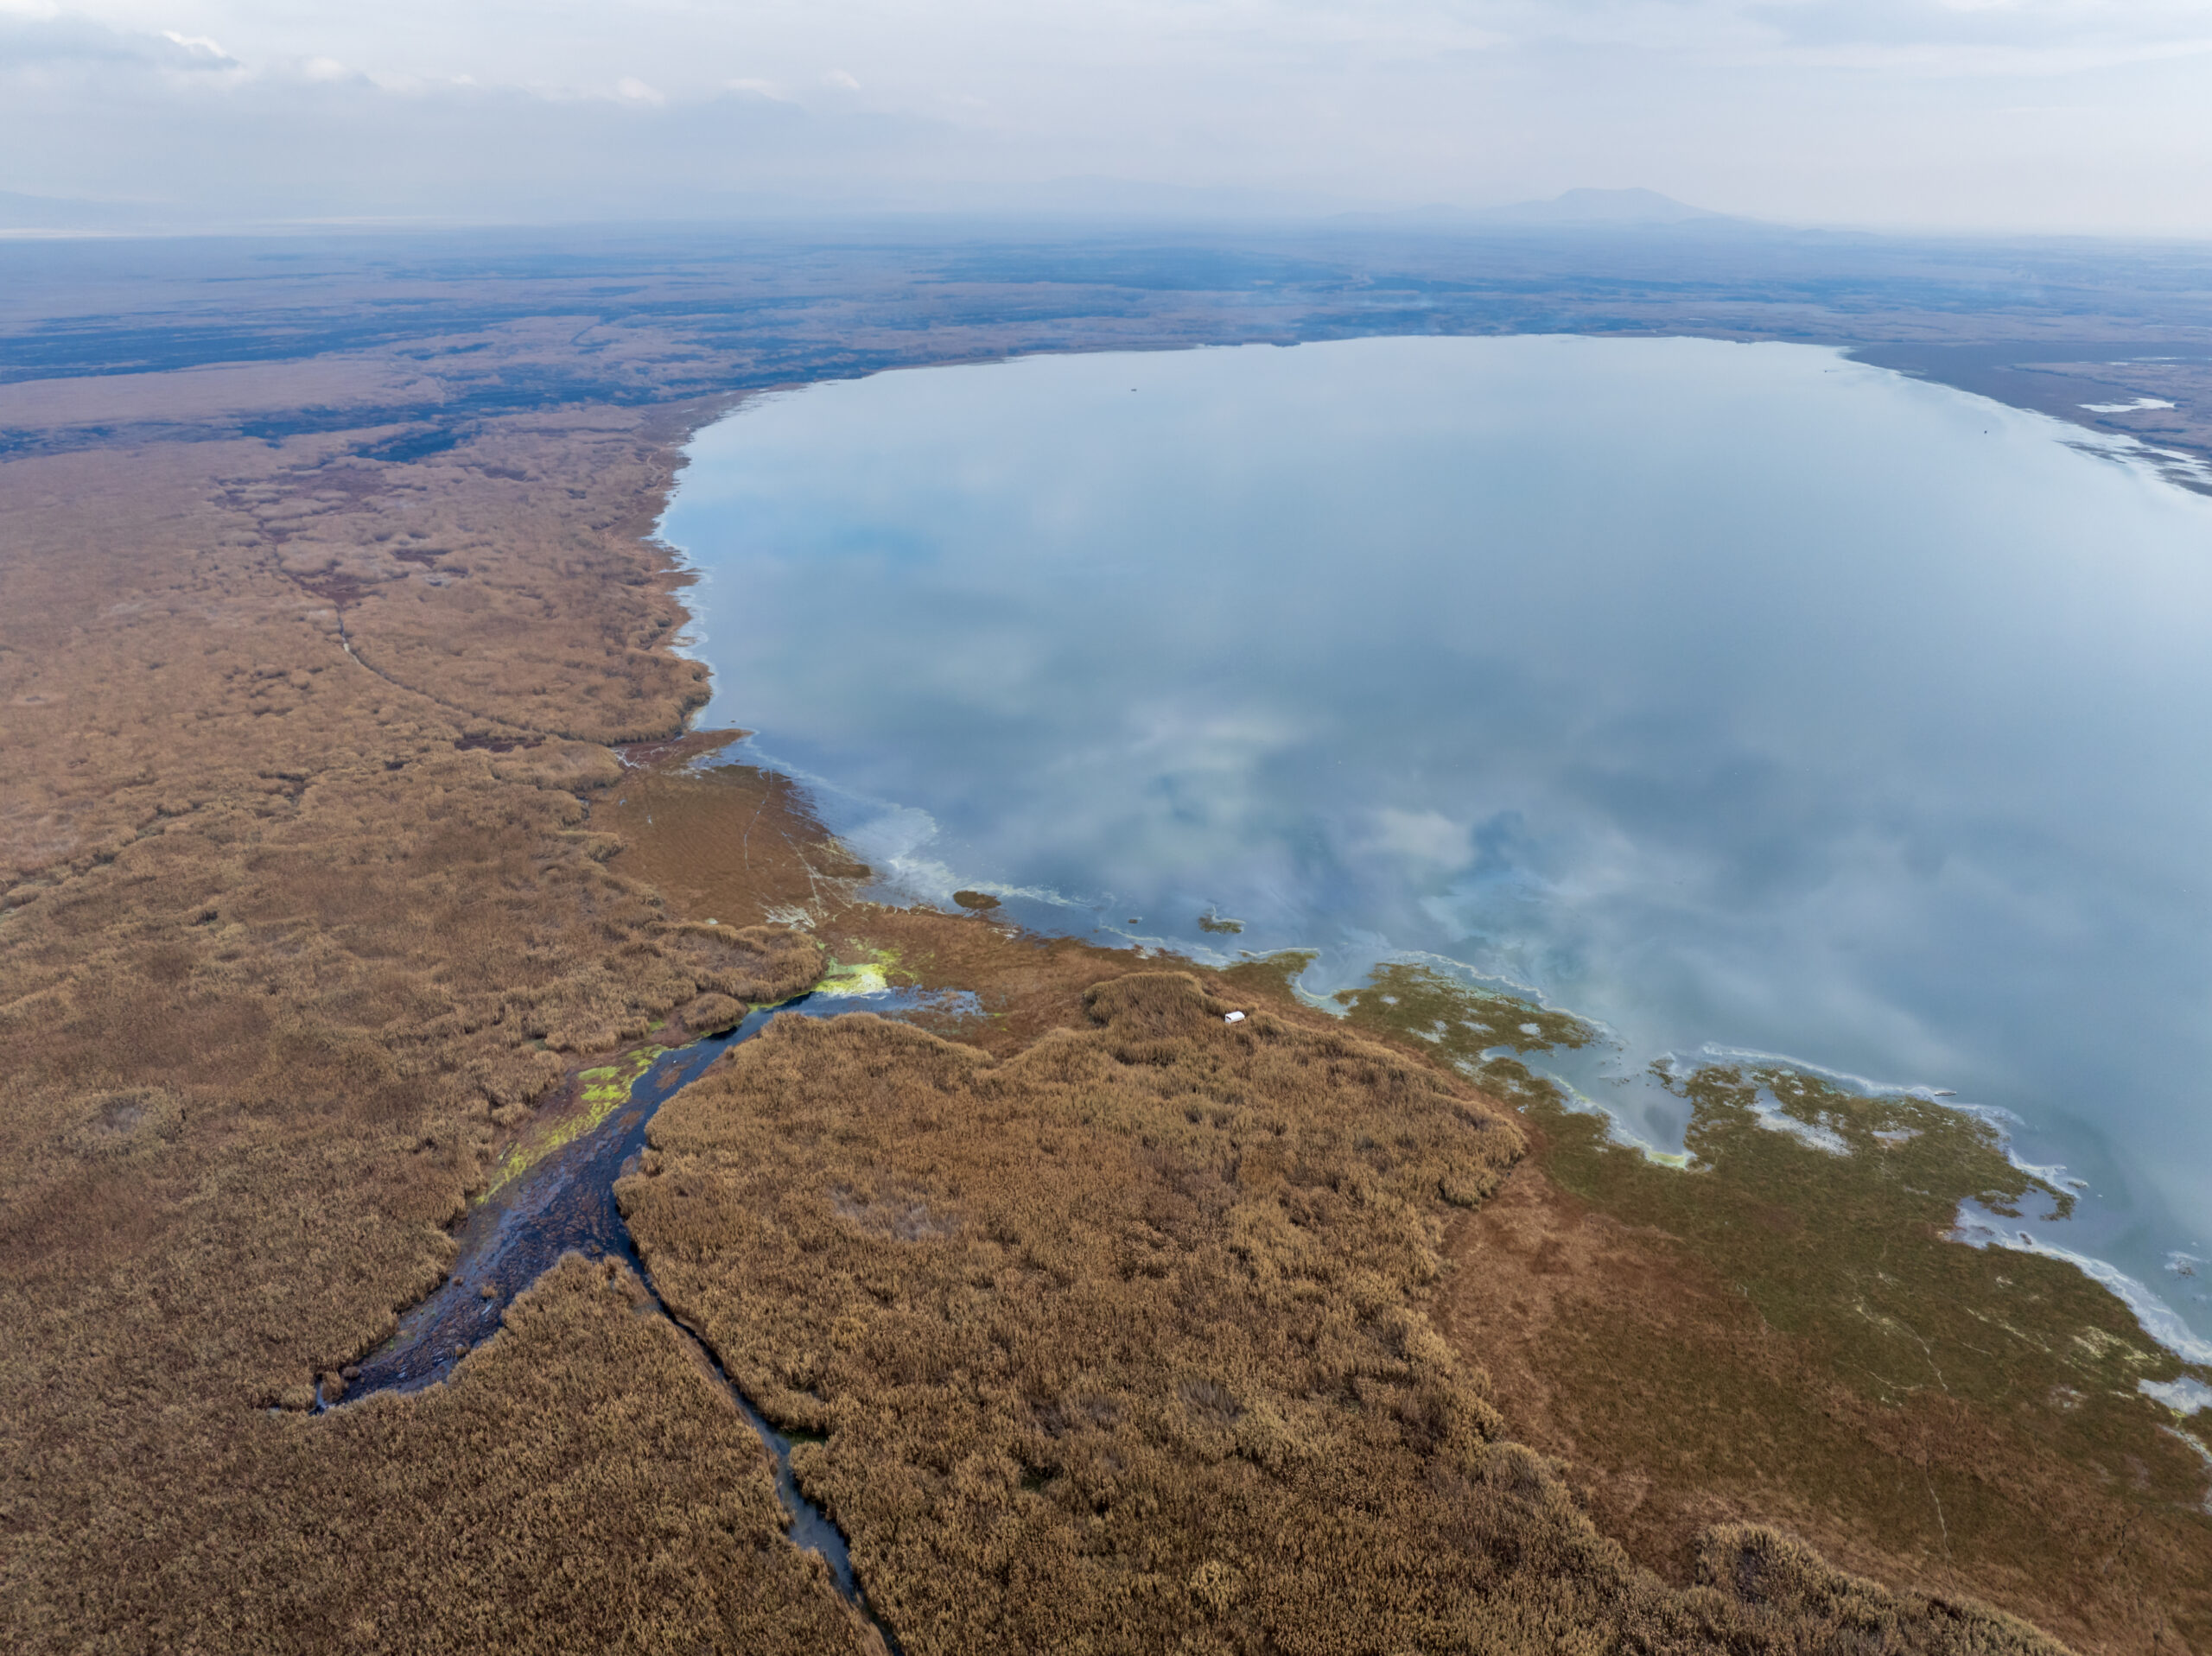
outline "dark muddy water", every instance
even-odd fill
[[[662,1052],[629,1088],[629,1100],[597,1128],[554,1152],[474,1205],[456,1236],[461,1250],[451,1278],[404,1316],[393,1337],[359,1364],[359,1378],[348,1382],[348,1399],[378,1391],[412,1392],[448,1377],[462,1355],[495,1332],[514,1298],[567,1252],[621,1258],[645,1275],[612,1188],[645,1148],[647,1126],[660,1103],[701,1075],[724,1050],[764,1029],[772,1013],[755,1011],[734,1030]],[[817,1009],[803,1002],[779,1009],[812,1014]],[[850,1003],[832,1002],[823,1011],[853,1011]]]

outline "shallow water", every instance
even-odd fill
[[[2079,430],[1808,348],[1699,340],[1407,339],[1026,360],[830,384],[753,403],[699,435],[663,530],[701,569],[696,646],[715,670],[713,720],[759,730],[747,757],[811,780],[827,817],[898,895],[946,904],[957,887],[991,891],[1020,922],[1215,956],[1299,946],[1319,949],[1308,987],[1350,984],[1381,958],[1420,958],[1601,1021],[1613,1044],[1539,1059],[1656,1152],[1678,1151],[1688,1107],[1647,1067],[1758,1053],[2011,1112],[2017,1154],[2084,1182],[2084,1202],[2044,1240],[2114,1262],[2212,1334],[2203,1280],[2165,1269],[2212,1240],[2212,507]]]

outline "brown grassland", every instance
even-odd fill
[[[0,463],[0,1642],[20,1651],[866,1650],[870,1637],[816,1561],[784,1540],[766,1456],[713,1379],[620,1265],[565,1260],[441,1386],[314,1413],[317,1382],[371,1350],[452,1261],[451,1227],[503,1148],[586,1063],[800,987],[827,958],[977,995],[981,1018],[782,1019],[666,1106],[623,1204],[658,1289],[772,1419],[804,1432],[798,1475],[847,1532],[869,1598],[906,1650],[2024,1652],[2058,1648],[2020,1616],[2088,1651],[2212,1646],[2202,1480],[2151,1413],[2110,1402],[2126,1360],[2028,1361],[2037,1396],[1883,1392],[1847,1376],[1849,1280],[1819,1277],[1783,1209],[1820,1193],[1763,1162],[1700,1209],[1531,1100],[1485,1094],[1378,1002],[1317,1011],[1262,965],[1220,974],[1017,933],[989,917],[882,910],[782,779],[710,758],[723,738],[676,739],[704,689],[671,650],[682,581],[649,537],[684,431],[725,403],[599,402],[475,419],[459,445],[414,460],[373,458],[385,428],[35,443]],[[2109,1304],[2052,1281],[2015,1326],[2133,1332]],[[312,408],[327,368],[252,370],[254,397]],[[1936,1543],[1915,1491],[1941,1488],[1950,1527]],[[1972,1272],[1910,1292],[1994,1293]]]

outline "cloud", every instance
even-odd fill
[[[267,0],[0,0],[0,188],[139,197],[185,153],[214,155],[236,205],[302,195],[321,122],[346,112],[351,146],[321,173],[333,213],[354,193],[451,213],[462,178],[483,180],[474,200],[645,205],[621,181],[647,174],[670,193],[652,212],[744,187],[828,200],[968,207],[1033,200],[1057,178],[1106,179],[1132,200],[1172,187],[1349,207],[1498,203],[1585,186],[1642,185],[1717,210],[1802,220],[2056,229],[2154,228],[2212,235],[2212,203],[2200,188],[2212,143],[2201,115],[2211,0],[1114,0],[1039,8],[1033,0],[846,0],[742,9],[611,0],[565,0],[516,31],[491,9],[438,0],[381,0],[375,9]],[[587,105],[622,127],[621,145],[580,149],[553,121],[547,145],[518,145],[547,110],[589,126]],[[2068,106],[2063,124],[2003,115],[2026,103]],[[423,120],[447,148],[421,154]]]
[[[1813,0],[1812,3],[1752,3],[1742,10],[1768,37],[1748,50],[1738,45],[1720,54],[1778,67],[1802,67],[1928,76],[2047,76],[2090,73],[2134,63],[2193,56],[2212,49],[2212,8],[2196,0],[2142,0],[2123,6],[2074,0]]]
[[[213,40],[172,32],[148,33],[117,30],[79,16],[22,15],[0,11],[0,72],[128,67],[178,72],[234,71],[241,66]]]
[[[237,62],[217,41],[206,36],[187,35],[173,30],[163,30],[161,36],[200,59],[225,67],[236,67]]]
[[[903,168],[971,173],[977,163],[942,120],[871,111],[823,112],[743,91],[678,99],[639,75],[600,88],[521,88],[364,72],[339,56],[273,58],[219,75],[177,73],[191,48],[164,38],[79,28],[61,40],[0,25],[0,191],[51,200],[135,202],[149,227],[232,227],[356,219],[540,223],[734,216],[760,210],[818,212],[882,206]]]

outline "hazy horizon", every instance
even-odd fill
[[[538,7],[397,0],[370,13],[275,0],[0,0],[0,194],[115,206],[114,222],[195,225],[311,222],[543,223],[895,212],[1281,216],[1493,207],[1584,189],[1648,188],[1708,212],[1788,224],[1910,231],[2212,237],[2211,136],[2198,114],[2212,88],[2212,0],[1883,0],[1879,3],[1437,0],[1356,9],[1338,0],[1110,0],[1079,9],[970,1],[925,9],[890,0],[721,8],[676,0],[582,0]]]

